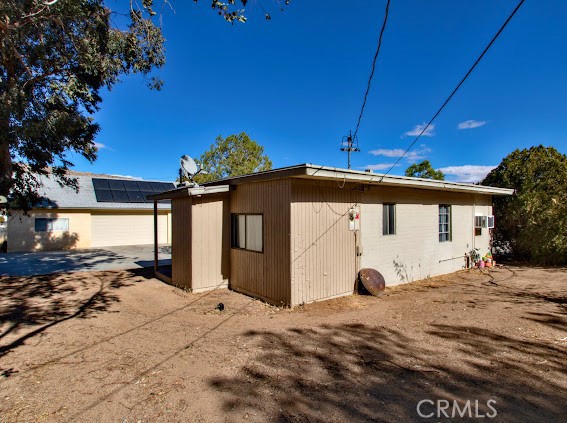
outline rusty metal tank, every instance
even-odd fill
[[[382,274],[376,270],[371,268],[364,268],[359,271],[359,293],[365,293],[364,289],[370,294],[374,296],[380,296],[384,293],[385,285],[385,280]],[[362,290],[360,284],[362,284],[363,289]]]

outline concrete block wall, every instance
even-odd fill
[[[393,285],[415,281],[460,270],[465,267],[465,260],[463,256],[475,246],[479,248],[482,255],[488,251],[490,236],[488,229],[482,229],[482,236],[475,236],[474,225],[474,214],[491,214],[491,197],[468,194],[437,191],[373,188],[362,195],[361,206],[361,241],[363,248],[361,263],[362,268],[368,267],[376,269],[384,275],[387,285]],[[452,232],[452,241],[439,242],[438,224],[440,204],[451,204]],[[396,204],[396,235],[383,235],[382,222],[383,202]]]

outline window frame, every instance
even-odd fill
[[[397,223],[396,212],[397,206],[396,208],[396,203],[383,203],[383,207],[382,226],[383,231],[382,235],[387,236],[396,235],[397,231],[396,230]],[[390,222],[391,210],[393,210],[393,232],[390,227]],[[387,217],[386,214],[386,209],[387,211]],[[388,231],[385,230],[388,229]]]
[[[246,251],[263,254],[264,252],[264,213],[231,213],[231,249]],[[246,247],[248,245],[247,238],[247,227],[246,229],[247,221],[246,216],[261,216],[261,250],[250,249]],[[245,247],[235,246],[235,226],[234,222],[236,221],[238,216],[245,216],[244,221],[244,236],[245,238],[244,243]]]
[[[36,217],[34,220],[34,232],[44,232],[48,233],[59,232],[69,232],[69,218],[57,218]],[[54,225],[56,221],[66,222],[66,229],[53,229]],[[38,223],[45,222],[45,229],[38,228]]]
[[[438,235],[440,243],[445,242],[452,242],[452,206],[449,204],[439,204],[438,213]],[[447,216],[447,222],[442,222],[441,219],[442,216]],[[444,226],[447,225],[447,231],[442,230],[442,226]],[[448,211],[442,214],[442,209],[446,209]],[[446,234],[447,238],[443,239]]]

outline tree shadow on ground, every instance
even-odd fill
[[[68,250],[41,252],[9,253],[0,256],[0,275],[18,276],[35,275],[42,275],[60,272],[87,271],[92,269],[99,265],[112,263],[121,260],[125,260],[129,258],[105,249],[91,249],[87,250]]]
[[[283,422],[428,421],[450,421],[442,417],[420,418],[416,411],[417,403],[424,399],[458,401],[462,408],[468,400],[480,400],[479,413],[487,413],[486,401],[495,399],[498,416],[506,421],[566,421],[567,412],[564,401],[567,394],[564,365],[567,359],[565,350],[549,344],[523,341],[474,327],[433,325],[420,341],[407,337],[397,330],[360,324],[322,325],[312,329],[291,329],[283,332],[251,331],[244,335],[261,352],[238,371],[235,377],[214,377],[209,384],[220,393],[228,418]],[[421,409],[425,415],[436,411],[430,404]]]
[[[150,271],[135,271],[57,274],[32,277],[9,277],[0,278],[0,343],[0,357],[12,350],[24,344],[28,340],[42,333],[49,328],[73,318],[90,318],[107,311],[115,303],[120,302],[116,291],[121,288],[133,285],[135,276],[151,277]]]

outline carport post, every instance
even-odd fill
[[[154,199],[154,251],[154,272],[157,272],[158,268],[158,204],[157,200]]]

